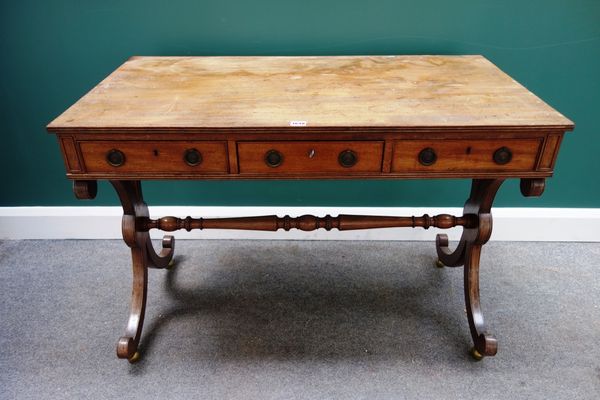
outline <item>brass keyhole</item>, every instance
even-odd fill
[[[308,157],[312,159],[315,155],[315,151],[316,150],[312,149],[308,152]]]

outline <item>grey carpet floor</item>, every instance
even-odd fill
[[[0,245],[0,399],[201,399],[599,399],[600,395],[600,244],[489,243],[482,256],[482,304],[489,329],[499,340],[498,356],[474,363],[467,354],[471,342],[464,310],[461,268],[434,268],[434,244],[417,242],[178,241],[178,266],[170,271],[151,270],[142,360],[134,366],[115,357],[115,342],[123,331],[128,308],[131,280],[127,246],[121,241],[2,241]]]

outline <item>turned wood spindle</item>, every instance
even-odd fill
[[[304,215],[297,217],[291,217],[287,215],[281,218],[275,215],[250,217],[230,218],[193,218],[189,216],[183,219],[171,216],[163,217],[159,219],[152,219],[144,217],[138,220],[138,229],[143,232],[152,229],[157,229],[170,232],[182,229],[189,231],[196,229],[229,229],[270,231],[298,229],[305,231],[310,231],[322,228],[326,229],[351,230],[400,227],[421,227],[425,229],[432,227],[447,229],[458,226],[471,227],[477,225],[477,215],[467,215],[460,217],[447,214],[432,216],[426,214],[420,217],[407,217],[369,216],[357,215],[340,215],[336,217],[329,215],[322,217],[310,215]]]

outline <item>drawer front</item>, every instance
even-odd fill
[[[394,142],[392,165],[392,172],[423,172],[427,171],[436,172],[463,172],[516,171],[535,171],[537,157],[543,140],[539,139],[508,139],[488,140],[478,139],[414,140],[399,140]]]
[[[384,142],[380,141],[272,141],[268,142],[237,142],[239,168],[240,174],[251,173],[261,174],[330,173],[350,174],[357,173],[381,173]]]
[[[194,141],[83,141],[78,143],[87,173],[179,173],[228,173],[228,163],[226,142]]]

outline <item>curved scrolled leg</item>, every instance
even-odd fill
[[[495,196],[503,180],[499,179],[473,179],[471,190],[469,198],[465,204],[462,216],[468,216],[477,222],[465,227],[456,250],[452,251],[448,248],[448,235],[441,234],[436,236],[436,248],[440,264],[451,266],[457,266],[464,265],[464,292],[468,322],[474,346],[470,352],[474,359],[479,360],[486,356],[494,356],[497,351],[497,340],[486,331],[480,303],[479,280],[479,264],[482,246],[489,240],[492,230],[492,224],[491,207]]]
[[[471,353],[474,359],[480,360],[485,356],[492,356],[496,354],[497,350],[497,341],[493,336],[486,332],[483,316],[480,303],[479,282],[479,265],[481,250],[481,245],[476,245],[472,244],[467,246],[465,259],[464,282],[465,300],[469,325],[474,344]]]
[[[123,238],[127,245],[131,248],[133,268],[133,285],[129,316],[124,335],[117,342],[117,356],[135,363],[140,357],[138,347],[142,331],[144,319],[147,294],[148,267],[166,268],[172,259],[174,248],[174,238],[170,236],[165,236],[162,242],[162,249],[158,255],[154,249],[147,231],[141,231],[137,229],[136,221],[140,218],[148,218],[148,208],[143,199],[140,181],[111,181],[120,199],[124,212],[122,223]]]
[[[173,266],[173,258],[175,246],[175,238],[170,235],[164,235],[162,242],[162,247],[161,252],[157,254],[155,250],[149,237],[146,241],[146,246],[148,254],[148,261],[149,267],[160,268],[168,268]]]
[[[481,180],[475,179],[472,184],[471,193],[464,207],[464,214],[475,214],[479,218],[476,226],[464,230],[461,241],[465,240],[464,263],[464,291],[467,314],[470,330],[474,345],[471,354],[478,361],[486,356],[494,356],[497,351],[497,340],[486,331],[480,303],[479,278],[479,264],[482,246],[489,240],[492,232],[492,222],[491,207],[496,194],[503,180]]]
[[[449,248],[449,242],[447,234],[438,234],[436,237],[436,249],[438,257],[436,264],[439,267],[447,266],[452,267],[457,267],[463,265],[464,263],[465,244],[466,244],[465,240],[461,238],[461,240],[458,245],[456,249],[452,252]]]
[[[124,335],[118,340],[117,349],[117,357],[127,359],[131,362],[135,362],[139,359],[138,346],[140,340],[144,319],[146,302],[148,277],[145,257],[143,249],[136,249],[132,249],[133,271],[133,282],[132,297],[130,307],[130,312]]]

